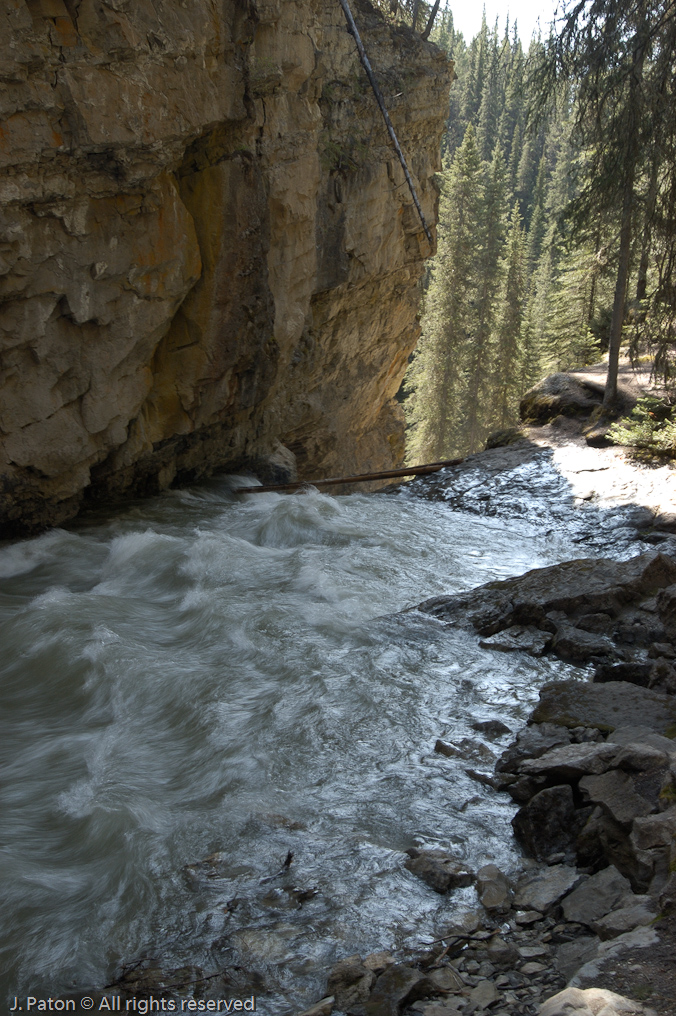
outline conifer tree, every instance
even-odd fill
[[[419,461],[452,456],[457,449],[460,424],[455,404],[462,385],[460,365],[461,354],[473,329],[472,291],[476,279],[474,262],[476,225],[483,196],[482,171],[473,127],[470,123],[450,170],[445,175],[440,208],[440,218],[446,225],[440,233],[438,252],[434,260],[426,301],[423,332],[410,375],[410,382],[413,392],[406,405],[412,430],[408,456]]]
[[[495,423],[500,429],[514,422],[520,394],[520,377],[519,364],[521,352],[520,344],[525,288],[525,257],[523,233],[518,203],[514,203],[512,211],[504,261],[504,280],[500,298],[495,338],[496,350],[493,383],[497,398],[495,405]]]

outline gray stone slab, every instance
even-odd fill
[[[631,891],[631,883],[612,865],[595,874],[586,880],[563,900],[562,907],[566,920],[591,925],[614,909]]]
[[[672,755],[676,755],[676,740],[657,734],[648,727],[632,725],[617,728],[608,735],[607,741],[620,745],[639,744],[645,744]]]
[[[564,865],[554,865],[519,885],[514,900],[514,906],[520,909],[532,909],[543,913],[553,906],[584,877],[574,868]]]
[[[544,775],[569,779],[577,779],[584,775],[599,774],[607,771],[623,746],[601,742],[585,742],[556,747],[536,759],[526,759],[518,764],[518,772],[531,776]]]
[[[570,728],[579,726],[592,727],[607,731],[632,725],[639,725],[667,737],[676,736],[676,702],[674,698],[655,691],[623,682],[611,682],[599,684],[573,680],[563,680],[544,685],[540,693],[540,701],[531,718],[534,723],[554,723]]]

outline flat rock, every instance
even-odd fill
[[[495,864],[488,864],[479,869],[477,873],[477,890],[480,902],[488,911],[504,911],[509,909],[512,898],[512,889],[508,878]]]
[[[495,767],[497,772],[518,772],[518,764],[527,759],[539,758],[553,748],[559,746],[569,744],[571,740],[571,734],[564,727],[553,724],[535,724],[519,731],[514,742],[502,754]]]
[[[645,902],[623,907],[612,911],[597,921],[592,922],[591,928],[599,937],[603,941],[615,938],[638,927],[651,925],[657,916],[656,908],[651,899],[647,898]]]
[[[540,1008],[539,1016],[576,1016],[646,1016],[656,1016],[652,1010],[648,1010],[639,1003],[605,989],[593,988],[585,990],[577,988],[568,987],[545,1001]]]
[[[562,901],[562,909],[566,920],[590,926],[619,905],[621,900],[632,892],[629,882],[612,864],[587,879]]]
[[[495,984],[491,981],[487,980],[482,980],[469,992],[469,1001],[472,1006],[479,1009],[486,1009],[500,999],[500,994]]]
[[[602,742],[584,742],[556,747],[536,759],[526,759],[518,764],[518,772],[528,775],[544,775],[565,780],[576,780],[585,775],[603,773],[609,768],[620,750],[619,745]]]
[[[534,976],[542,972],[547,969],[546,965],[540,962],[534,961],[529,961],[522,965],[519,969],[521,973],[527,976]]]
[[[544,944],[538,944],[534,945],[526,945],[518,948],[518,953],[522,958],[527,960],[542,957],[549,955],[549,948]]]
[[[568,980],[575,975],[582,966],[596,956],[600,943],[598,936],[584,936],[564,943],[556,949],[555,960],[556,969]]]
[[[605,683],[615,681],[625,681],[643,687],[649,687],[650,676],[652,668],[652,663],[629,662],[611,663],[604,663],[596,667],[593,679],[594,683]]]
[[[540,693],[540,701],[532,716],[534,723],[554,723],[571,728],[579,726],[594,727],[606,731],[633,725],[646,727],[658,734],[669,736],[670,732],[676,733],[676,703],[673,698],[652,690],[643,688],[624,682],[612,682],[597,684],[574,680],[563,680],[544,685]]]
[[[514,625],[502,630],[497,634],[480,639],[479,645],[483,648],[493,649],[501,652],[525,651],[534,656],[538,657],[543,655],[552,643],[552,634],[531,626]]]
[[[582,965],[570,980],[570,987],[591,987],[608,965],[617,963],[624,951],[640,948],[648,948],[655,945],[660,941],[654,927],[640,927],[609,941],[601,942],[596,951],[595,955]]]
[[[607,742],[623,745],[634,744],[645,744],[672,755],[676,755],[676,740],[657,734],[649,727],[632,725],[617,728],[608,735]]]
[[[519,884],[514,899],[515,906],[521,909],[532,909],[544,913],[561,900],[583,877],[576,869],[565,865],[555,865]]]
[[[521,911],[516,913],[515,920],[518,925],[524,926],[528,926],[538,922],[538,921],[542,920],[543,916],[540,912],[533,910],[528,910],[526,911]]]
[[[451,966],[443,966],[429,971],[427,975],[431,985],[437,990],[446,993],[454,993],[462,991],[465,986],[464,982],[457,970]]]
[[[411,849],[405,867],[424,881],[433,889],[440,894],[444,894],[456,888],[470,886],[474,881],[476,876],[467,867],[463,862],[440,850],[423,850]]]

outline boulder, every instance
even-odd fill
[[[558,416],[586,417],[602,404],[603,396],[602,386],[560,371],[547,377],[525,393],[520,402],[520,416],[522,421],[542,425],[550,422]]]
[[[584,936],[562,944],[556,949],[555,966],[559,973],[568,980],[587,962],[596,956],[601,941],[595,936]]]
[[[462,978],[455,968],[451,966],[442,966],[429,971],[427,975],[431,986],[437,991],[448,993],[453,993],[460,992],[464,989],[465,984]]]
[[[568,987],[545,1001],[540,1008],[539,1016],[574,1016],[611,1016],[657,1016],[653,1011],[647,1009],[637,1002],[608,990],[596,988],[584,990],[578,988]]]
[[[368,999],[364,1004],[365,1016],[400,1016],[401,1010],[412,1002],[430,996],[435,990],[429,979],[416,968],[403,964],[394,964],[389,966],[378,978]]]
[[[553,853],[575,853],[577,837],[590,815],[589,809],[578,813],[574,807],[573,792],[571,786],[567,784],[543,789],[522,806],[511,821],[515,836],[530,856],[544,860]]]
[[[477,890],[480,902],[489,911],[503,912],[509,910],[513,894],[510,883],[506,875],[495,864],[488,864],[479,869],[477,873]]]
[[[624,681],[643,687],[649,687],[650,675],[653,668],[653,663],[642,663],[633,661],[617,663],[604,663],[596,666],[593,679],[594,683],[600,683]]]
[[[637,725],[645,727],[661,735],[676,729],[676,702],[664,694],[623,682],[610,682],[603,684],[589,683],[577,680],[563,680],[544,685],[540,693],[540,701],[531,717],[534,723],[555,723],[567,727],[592,726],[609,732],[618,727]]]
[[[379,975],[386,967],[396,962],[394,958],[388,951],[380,951],[369,954],[363,960],[363,966]]]
[[[613,768],[602,774],[585,776],[579,781],[579,787],[585,798],[600,806],[614,821],[628,829],[634,820],[658,810],[661,794],[669,769],[670,756],[648,745],[631,744],[622,747],[614,760]]]
[[[610,865],[587,879],[562,901],[562,910],[567,921],[576,922],[590,926],[618,906],[627,896],[631,896],[631,883],[614,866]]]
[[[577,663],[586,663],[590,661],[607,658],[613,660],[618,658],[618,652],[612,640],[607,636],[592,632],[588,632],[568,623],[559,623],[551,643],[551,649],[564,660]]]
[[[517,771],[530,776],[546,776],[550,778],[575,781],[585,775],[602,773],[608,770],[621,749],[617,744],[604,742],[584,742],[554,748],[535,759],[526,759],[518,764]]]
[[[593,632],[607,635],[611,634],[614,627],[614,621],[610,614],[604,612],[586,613],[577,618],[576,626],[588,632]]]
[[[476,877],[463,862],[441,850],[432,849],[428,850],[419,850],[412,848],[406,852],[410,855],[404,866],[424,881],[433,889],[440,894],[444,894],[456,888],[465,887],[472,885]]]
[[[676,667],[672,661],[665,659],[656,659],[650,670],[648,681],[648,686],[664,693],[671,695],[676,694]]]
[[[490,738],[496,738],[511,732],[509,727],[499,719],[491,719],[484,721],[479,721],[472,723],[472,728],[477,731],[484,734]]]
[[[570,733],[562,727],[554,724],[541,723],[527,727],[518,732],[514,743],[503,752],[495,767],[497,772],[519,772],[518,764],[526,759],[539,758],[552,748],[570,743],[571,737]]]
[[[543,914],[560,901],[562,897],[575,887],[583,877],[575,868],[564,865],[555,865],[547,869],[525,879],[518,884],[514,899],[514,904],[517,908],[525,910],[536,910]]]
[[[599,937],[603,941],[615,938],[638,927],[651,925],[657,919],[657,910],[650,896],[641,897],[637,896],[634,899],[642,901],[612,911],[597,921],[592,922],[591,928]]]
[[[663,812],[639,818],[633,822],[630,839],[636,850],[648,850],[663,847],[670,847],[676,843],[676,807],[672,806]]]
[[[486,950],[486,956],[490,963],[498,969],[512,969],[519,959],[519,951],[515,945],[496,935],[489,940]]]
[[[353,955],[335,964],[329,975],[327,984],[329,996],[335,997],[335,1007],[346,1013],[351,1012],[355,1007],[362,1006],[368,1000],[372,987],[376,980],[375,973],[364,966],[359,955]]]
[[[546,615],[553,611],[562,611],[565,615],[605,612],[618,612],[621,606],[676,583],[676,559],[665,554],[647,553],[623,562],[607,559],[581,559],[533,570],[521,576],[491,583],[468,592],[447,596],[438,596],[424,602],[415,608],[449,623],[472,626],[481,636],[490,636],[514,625],[535,626],[554,632],[556,627]]]
[[[658,749],[668,754],[676,756],[676,741],[655,733],[650,727],[631,725],[617,728],[607,736],[607,741],[616,744],[625,745],[634,743],[645,744]]]
[[[584,777],[580,781],[579,786],[586,799],[600,805],[605,812],[618,824],[628,829],[636,817],[648,815],[654,810],[654,802],[648,799],[635,791],[634,783],[630,775],[617,769],[601,775]]]

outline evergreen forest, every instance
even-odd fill
[[[560,15],[547,39],[535,38],[525,52],[515,26],[483,23],[480,32],[468,43],[454,28],[451,10],[441,11],[431,37],[456,62],[443,155],[437,253],[430,262],[424,285],[421,339],[403,384],[410,462],[424,462],[469,454],[483,448],[488,434],[515,425],[522,393],[547,374],[595,363],[608,353],[610,365],[605,402],[610,411],[615,397],[618,355],[649,360],[667,386],[673,380],[676,337],[676,7],[673,2],[582,0]]]

